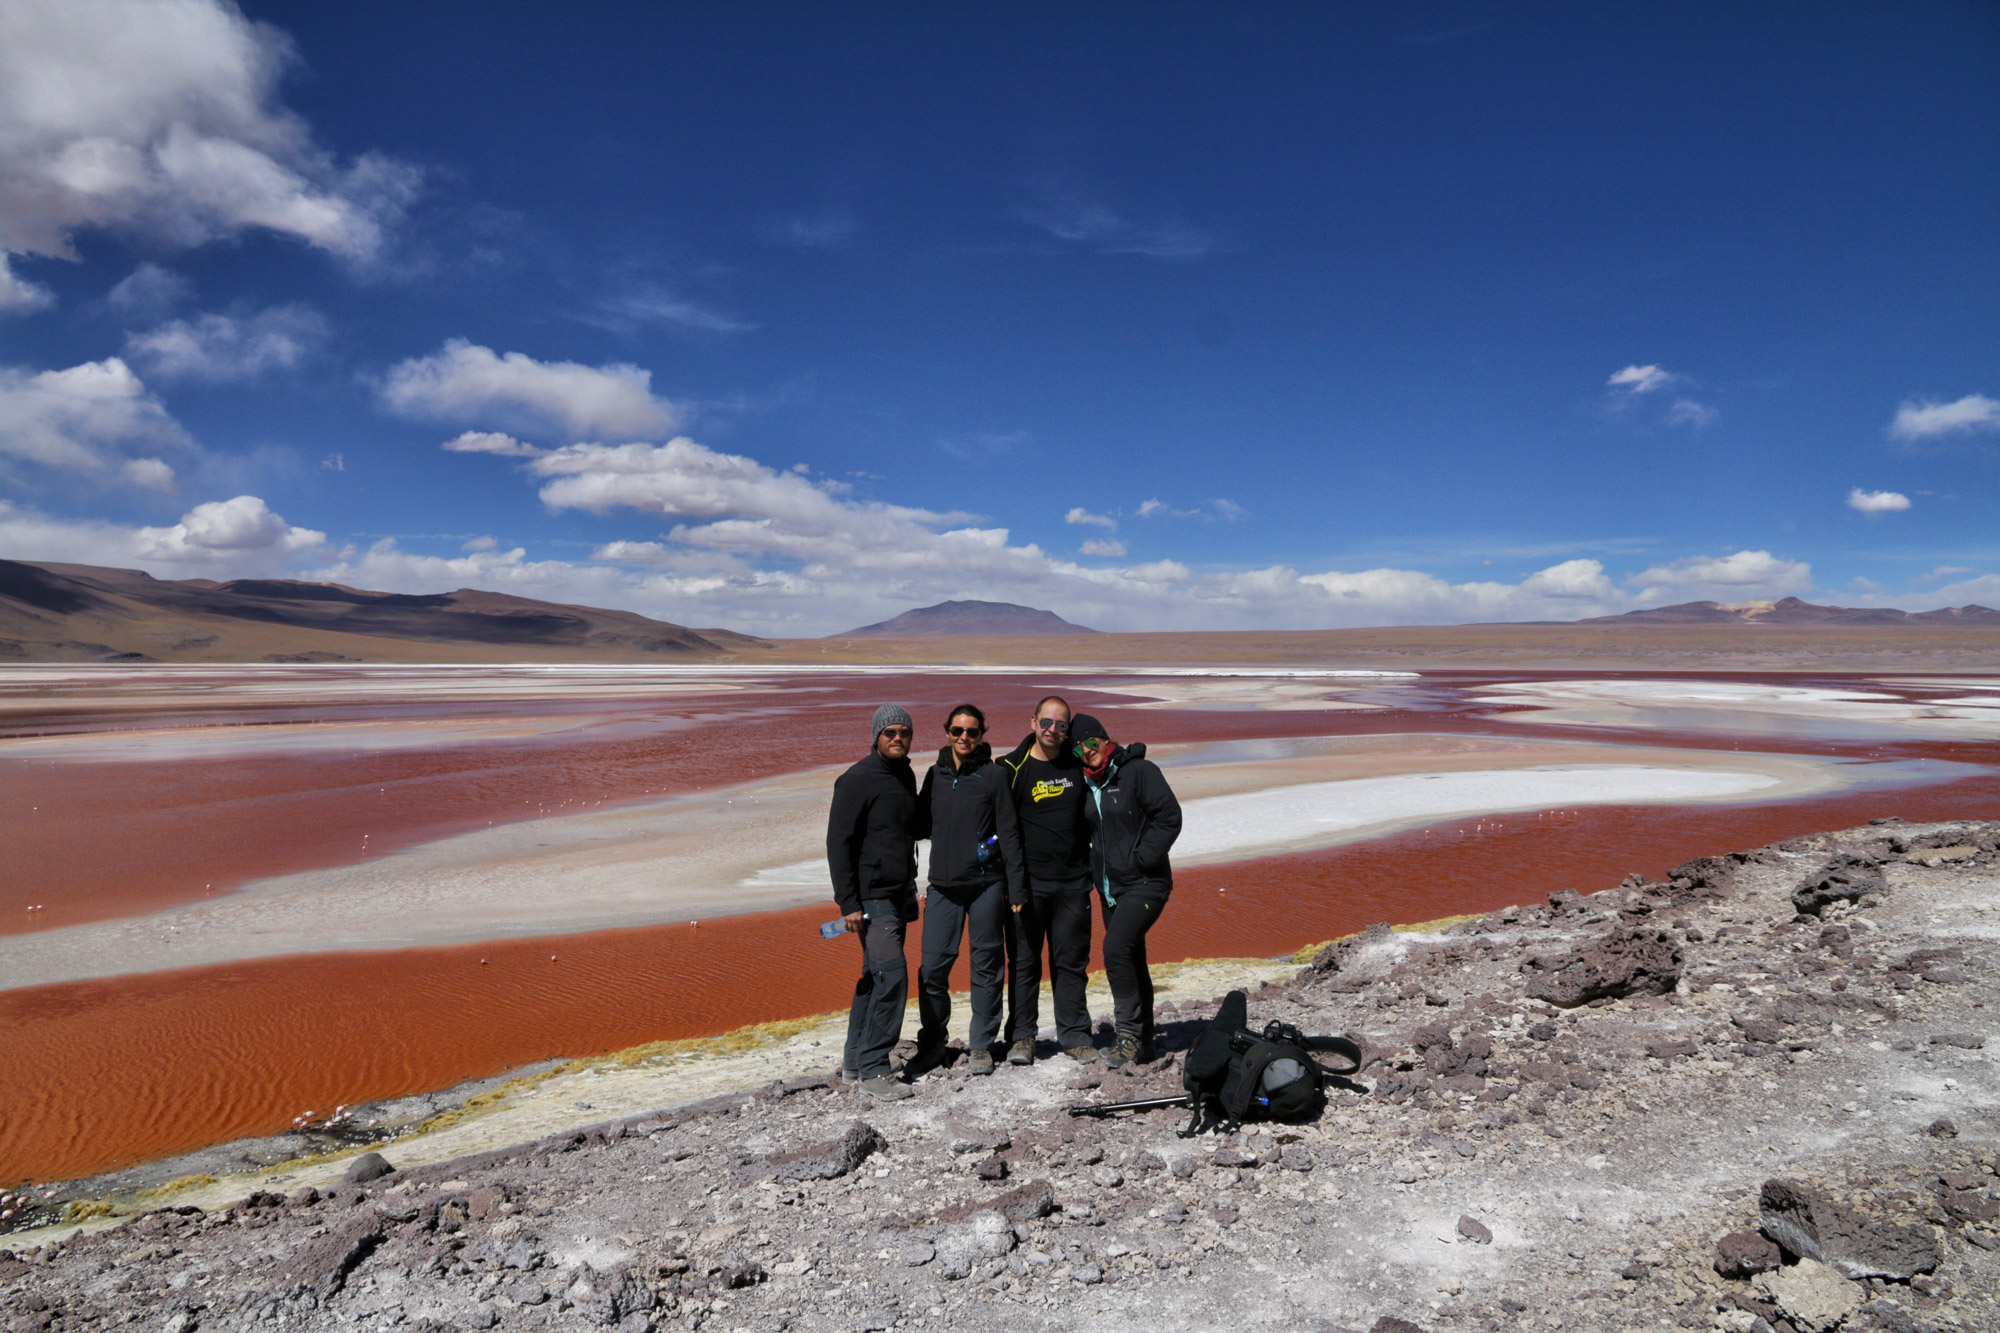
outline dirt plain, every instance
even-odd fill
[[[1176,1089],[1181,1056],[1220,998],[1173,990],[1158,1061],[1113,1072],[1058,1057],[974,1079],[956,1063],[919,1077],[913,1099],[883,1106],[837,1086],[800,1028],[760,1047],[754,1082],[696,1101],[660,1102],[607,1121],[596,1102],[571,1102],[568,1126],[439,1160],[452,1135],[538,1095],[548,1108],[609,1076],[605,1067],[547,1070],[378,1148],[399,1170],[374,1179],[346,1152],[143,1196],[70,1194],[72,1225],[15,1234],[0,1259],[0,1311],[23,1330],[243,1328],[999,1329],[1712,1329],[1758,1331],[1991,1329],[2000,1300],[2000,1083],[1988,1048],[2000,992],[2000,823],[1924,825],[1885,821],[1679,866],[1667,881],[1640,880],[1412,932],[1377,928],[1317,951],[1308,964],[1252,993],[1251,1017],[1359,1036],[1372,1059],[1313,1122],[1182,1139],[1174,1111],[1098,1121],[1065,1115],[1068,1104]],[[657,1052],[629,1066],[659,1063],[662,1093],[682,1052]]]

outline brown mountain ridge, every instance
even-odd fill
[[[395,594],[285,579],[161,580],[140,571],[67,564],[0,560],[0,661],[211,661],[215,662],[552,661],[646,662],[714,659],[765,642],[726,630],[695,630],[623,611],[553,603],[471,588],[436,594]]]

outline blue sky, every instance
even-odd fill
[[[773,633],[826,633],[951,596],[1028,602],[1102,628],[1295,627],[1576,617],[1674,601],[1786,596],[1914,608],[2000,600],[2000,283],[2000,16],[1988,5],[1253,5],[945,6],[308,4],[11,0],[0,29],[0,555],[138,566],[165,578],[283,574],[407,591],[479,586]]]

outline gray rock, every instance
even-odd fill
[[[1045,1216],[1055,1211],[1056,1205],[1052,1187],[1047,1179],[1037,1178],[995,1197],[963,1205],[940,1214],[938,1220],[946,1223],[969,1220],[978,1214],[989,1211],[996,1212],[1011,1224],[1025,1223]]]
[[[343,1176],[344,1182],[352,1184],[365,1184],[394,1172],[395,1168],[379,1152],[369,1152],[357,1158],[349,1164]]]
[[[1942,1258],[1934,1235],[1928,1229],[1859,1217],[1816,1192],[1794,1182],[1776,1179],[1766,1181],[1760,1194],[1760,1214],[1763,1233],[1795,1255],[1830,1266],[1843,1278],[1883,1277],[1902,1282],[1935,1269]]]
[[[276,1293],[282,1296],[309,1294],[323,1301],[341,1289],[348,1274],[381,1244],[384,1237],[379,1218],[371,1213],[352,1221],[329,1234],[309,1243],[295,1258],[277,1284]]]
[[[1801,1333],[1817,1333],[1835,1328],[1862,1305],[1862,1289],[1826,1265],[1803,1257],[1797,1265],[1759,1274],[1752,1280],[1755,1287],[1778,1307]]]
[[[572,1299],[591,1322],[606,1326],[618,1325],[630,1315],[652,1311],[658,1305],[658,1297],[652,1288],[631,1271],[622,1269],[601,1273],[589,1270],[582,1285],[589,1289],[580,1293],[572,1288]]]
[[[518,1305],[529,1306],[539,1305],[549,1299],[547,1290],[539,1283],[527,1278],[520,1278],[506,1284],[502,1289],[503,1294]]]
[[[1297,1172],[1308,1172],[1314,1169],[1315,1161],[1311,1150],[1298,1146],[1288,1146],[1282,1150],[1279,1163],[1282,1168]]]
[[[887,1146],[886,1139],[871,1126],[858,1121],[852,1123],[839,1139],[772,1156],[769,1163],[778,1168],[777,1179],[787,1181],[823,1180],[837,1178],[853,1172],[871,1155]]]
[[[1092,1182],[1101,1188],[1115,1188],[1124,1184],[1124,1176],[1114,1168],[1106,1167],[1097,1167],[1092,1170],[1090,1174]]]
[[[1469,1215],[1461,1215],[1456,1224],[1456,1232],[1460,1237],[1477,1244],[1491,1244],[1494,1238],[1489,1228]]]
[[[1005,1158],[996,1154],[983,1159],[975,1165],[975,1174],[980,1180],[997,1181],[1006,1179],[1009,1173],[1008,1163]]]
[[[523,1237],[515,1240],[500,1251],[499,1260],[503,1268],[525,1271],[532,1270],[540,1260],[540,1253],[533,1239],[529,1237]]]
[[[1015,1248],[1017,1241],[1012,1228],[1003,1214],[993,1209],[985,1209],[971,1215],[967,1220],[943,1228],[935,1242],[934,1253],[942,1276],[953,1281],[969,1277],[975,1268],[995,1259],[1003,1259]]]
[[[1957,1138],[1958,1132],[1955,1123],[1946,1117],[1939,1117],[1925,1127],[1924,1133],[1932,1137],[1939,1138]]]
[[[905,1267],[920,1267],[931,1262],[936,1254],[936,1248],[931,1242],[919,1241],[902,1247],[897,1253],[897,1258]]]
[[[1071,1272],[1074,1280],[1085,1285],[1095,1285],[1103,1282],[1104,1274],[1102,1269],[1098,1264],[1090,1263],[1076,1268]]]
[[[1682,952],[1667,930],[1621,926],[1564,954],[1529,958],[1521,966],[1527,978],[1526,995],[1565,1009],[1576,1008],[1594,1000],[1673,992],[1682,973]]]
[[[1933,1045],[1943,1045],[1965,1049],[1982,1049],[1986,1041],[1982,1035],[1970,1033],[1936,1033],[1931,1036],[1930,1040]]]
[[[1887,894],[1888,887],[1880,872],[1870,863],[1851,856],[1843,856],[1830,865],[1820,874],[1792,894],[1792,904],[1798,913],[1818,917],[1827,907],[1839,902],[1855,902],[1866,896]]]

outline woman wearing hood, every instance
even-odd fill
[[[961,704],[950,712],[945,724],[949,741],[925,776],[918,802],[930,829],[929,889],[924,906],[919,987],[920,1029],[913,1073],[928,1068],[943,1056],[950,1013],[949,977],[964,937],[970,935],[972,1012],[967,1071],[983,1076],[994,1070],[992,1047],[999,1033],[1010,916],[1026,902],[1025,864],[1006,767],[993,763],[983,712],[973,704]]]
[[[1153,988],[1146,956],[1145,937],[1163,910],[1173,886],[1168,852],[1183,826],[1180,805],[1159,768],[1145,757],[1145,745],[1118,746],[1098,719],[1081,713],[1072,719],[1070,734],[1083,765],[1086,793],[1085,812],[1092,831],[1091,857],[1092,881],[1102,901],[1104,917],[1103,953],[1117,1030],[1117,1044],[1104,1058],[1110,1067],[1153,1059]]]

